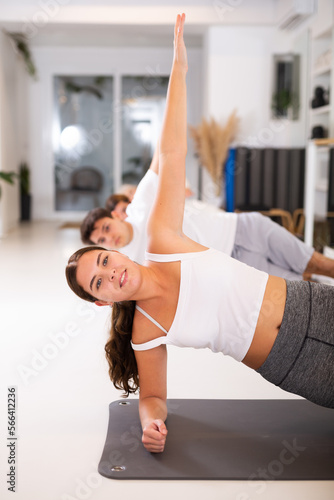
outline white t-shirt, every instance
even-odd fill
[[[142,265],[145,260],[145,254],[147,243],[147,239],[146,226],[149,214],[154,201],[158,185],[158,176],[153,171],[149,169],[139,184],[136,191],[133,199],[126,209],[127,217],[126,221],[132,225],[133,231],[133,237],[130,243],[120,249],[120,251],[136,262]]]
[[[227,213],[213,206],[200,201],[187,199],[185,206],[183,230],[186,235],[195,241],[203,245],[223,252],[230,256],[234,245],[237,222],[237,214],[233,213]],[[145,261],[145,254],[147,243],[146,225],[150,211],[154,201],[158,185],[158,175],[149,169],[139,184],[132,202],[128,206],[126,210],[128,216],[126,220],[133,226],[133,236],[132,241],[121,249],[122,252],[133,260],[141,264]]]
[[[185,208],[183,230],[185,234],[195,241],[203,245],[220,251],[228,255],[232,254],[235,239],[237,222],[237,213],[228,213],[212,205],[210,205],[198,200],[186,199]]]

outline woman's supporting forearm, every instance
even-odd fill
[[[141,423],[143,428],[149,423],[153,420],[158,419],[165,421],[167,417],[167,407],[166,402],[160,398],[156,397],[148,397],[144,398],[139,398],[139,412]]]
[[[153,453],[161,453],[164,449],[168,432],[165,423],[167,416],[167,410],[166,401],[157,397],[149,397],[145,398],[140,398],[139,403],[139,413],[143,431],[142,442],[147,450]]]

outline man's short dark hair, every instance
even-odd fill
[[[107,217],[112,218],[111,214],[106,209],[102,208],[93,208],[87,215],[83,221],[80,228],[82,242],[89,245],[93,245],[95,244],[90,238],[91,234],[93,231],[96,223],[99,219]]]

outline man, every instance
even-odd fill
[[[255,212],[247,213],[227,213],[215,207],[196,200],[186,200],[183,229],[186,235],[203,245],[220,250],[249,265],[273,275],[292,280],[303,280],[303,275],[320,274],[334,278],[334,261],[324,256],[302,242],[281,226],[275,223],[269,218]],[[95,244],[120,251],[139,263],[143,263],[145,259],[146,241],[146,233],[145,228],[151,207],[154,201],[158,182],[158,155],[156,150],[150,168],[138,186],[133,200],[126,208],[126,218],[115,210],[111,213],[101,208],[92,209],[81,224],[81,233],[82,241],[86,244]]]

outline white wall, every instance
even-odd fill
[[[249,27],[242,25],[228,25],[231,16],[240,10],[236,9],[223,19],[227,24],[208,27],[203,50],[194,48],[189,49],[188,102],[188,122],[194,125],[198,124],[203,116],[212,117],[223,123],[234,108],[238,110],[241,125],[237,143],[252,147],[276,146],[280,147],[303,146],[305,142],[305,109],[301,106],[301,119],[295,122],[271,119],[271,95],[273,71],[272,56],[276,53],[286,53],[293,49],[303,53],[308,51],[301,32],[296,40],[296,34],[278,31],[276,27],[265,25]],[[30,164],[32,171],[33,219],[66,218],[82,218],[82,213],[54,212],[54,184],[52,142],[52,78],[58,74],[102,74],[115,76],[115,106],[119,95],[119,78],[121,73],[134,74],[146,74],[148,70],[169,74],[172,54],[171,49],[157,48],[72,47],[33,45],[32,50],[40,79],[36,83],[29,79],[29,92],[26,100],[21,98],[22,102],[27,102],[29,107],[28,133],[21,132],[21,137],[27,137],[27,145],[21,139],[21,147]],[[191,138],[188,146],[187,176],[197,195],[197,162],[193,155],[193,146]],[[120,177],[120,124],[116,122],[114,163],[116,176]],[[307,64],[305,57],[302,63],[301,88],[301,101],[306,105]],[[208,200],[212,199],[212,186],[204,180],[209,186],[210,196],[205,196]],[[206,65],[201,65],[203,52]]]
[[[113,75],[115,79],[115,104],[116,112],[114,154],[114,167],[120,180],[121,157],[120,144],[120,125],[117,111],[120,103],[120,92],[119,79],[121,74],[157,75],[161,74],[169,75],[172,61],[172,49],[153,49],[145,48],[121,49],[111,48],[35,47],[34,52],[34,57],[39,77],[37,82],[30,81],[29,88],[29,140],[30,148],[29,161],[33,168],[32,181],[33,205],[33,219],[69,218],[81,220],[84,214],[78,213],[54,212],[54,164],[52,146],[53,99],[52,88],[54,75],[88,75],[92,74],[101,75]],[[201,118],[201,50],[192,48],[188,52],[190,70],[188,74],[188,100],[191,104],[188,108],[188,119],[190,123],[197,123]],[[197,164],[191,152],[193,146],[189,144],[188,170],[187,174],[192,185],[197,185]],[[111,133],[107,140],[114,140]]]
[[[285,32],[280,32],[275,27],[214,26],[208,28],[203,50],[193,48],[189,50],[188,99],[188,122],[194,125],[198,124],[203,116],[213,117],[218,121],[224,123],[233,109],[237,108],[240,119],[240,131],[236,142],[250,147],[289,146],[303,146],[305,139],[305,113],[301,107],[301,119],[295,122],[285,120],[271,120],[271,101],[273,70],[273,54],[286,53],[296,48],[295,36]],[[54,212],[54,200],[52,138],[52,78],[58,74],[110,74],[118,78],[121,73],[132,74],[146,74],[151,71],[169,75],[171,60],[171,49],[126,48],[121,49],[94,47],[87,48],[45,47],[34,47],[34,57],[39,73],[39,81],[30,83],[29,105],[30,109],[30,137],[31,153],[30,162],[33,167],[32,185],[33,193],[33,215],[34,219],[62,217],[82,219],[83,213]],[[197,195],[197,160],[193,157],[193,140],[189,139],[189,153],[187,159],[187,175],[193,189]],[[120,176],[121,153],[119,147],[120,127],[116,120],[114,161],[116,176]],[[214,203],[214,190],[206,175],[204,181],[204,198]],[[302,82],[306,82],[306,66],[303,59]],[[115,82],[115,104],[119,96],[119,83]],[[307,52],[306,43],[298,43]],[[201,64],[203,51],[206,64]],[[305,101],[304,90],[300,100]]]
[[[213,117],[218,121],[225,121],[232,111],[236,109],[240,118],[240,127],[239,140],[246,140],[249,136],[253,135],[268,123],[269,117],[269,108],[271,44],[268,38],[272,38],[273,28],[262,28],[226,27],[213,27],[208,29],[207,38],[207,75],[206,102],[206,114]]]
[[[298,141],[305,136],[302,121],[295,122],[299,136],[292,140],[288,124],[282,124],[282,120],[276,120],[276,125],[272,119],[271,110],[273,67],[273,55],[288,53],[292,50],[306,53],[306,39],[298,37],[299,43],[297,47],[294,36],[286,32],[279,31],[273,27],[229,27],[213,27],[208,30],[206,45],[207,82],[205,90],[205,112],[219,120],[225,120],[233,109],[237,109],[240,119],[240,131],[238,135],[238,142],[256,146],[285,146],[292,145],[293,140]],[[302,82],[306,70],[303,65]],[[269,128],[273,133],[264,132]]]
[[[236,108],[240,121],[240,125],[236,143],[248,147],[282,147],[303,146],[305,142],[305,101],[306,91],[305,84],[307,67],[304,60],[307,55],[307,36],[298,35],[297,42],[293,33],[279,31],[276,27],[256,26],[252,27],[234,26],[215,26],[208,29],[206,37],[204,53],[206,70],[206,80],[204,90],[204,114],[208,117],[212,117],[221,123],[225,123],[232,111]],[[273,82],[273,55],[288,53],[293,50],[303,54],[301,81],[301,98],[302,106],[299,120],[295,121],[273,119],[271,115],[271,106]],[[204,196],[208,201],[213,190],[208,178],[206,177]]]
[[[12,45],[8,37],[0,30],[0,170],[17,172],[19,165],[22,145],[21,138],[22,129],[20,125],[19,102],[20,91],[25,87],[21,85],[23,77],[21,67],[18,63],[17,58]],[[19,196],[18,183],[16,179],[14,187],[1,181],[1,188],[2,194],[0,200],[0,236],[7,234],[10,230],[16,226],[19,218]]]

